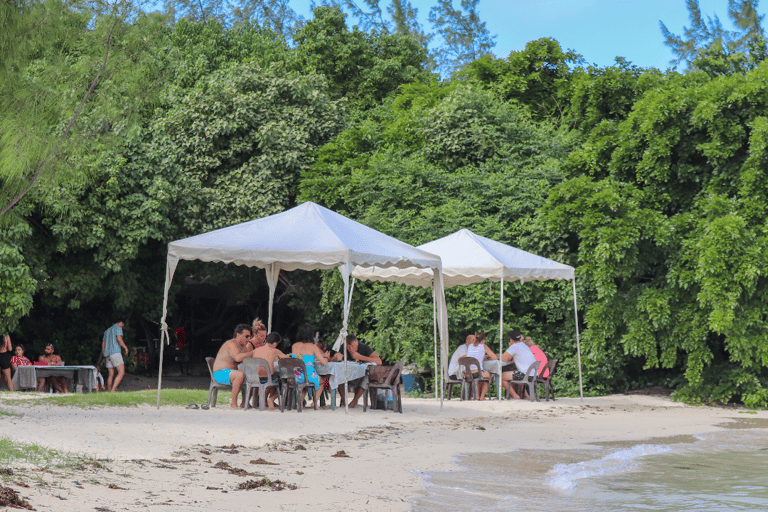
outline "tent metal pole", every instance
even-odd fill
[[[500,282],[500,309],[499,332],[499,364],[501,368],[501,356],[503,352],[503,333],[504,311],[504,279],[502,275]],[[498,396],[499,402],[501,399],[501,369],[498,375],[497,389],[498,387]]]
[[[439,372],[437,344],[437,319],[436,298],[434,284],[433,280],[432,287],[433,309],[433,337],[434,359],[434,366],[435,374],[434,372],[435,379],[434,379],[436,388],[435,396],[436,400],[438,396],[437,391],[439,385],[441,390],[443,386],[442,378],[443,380],[442,372]]]
[[[178,263],[178,259],[172,258],[169,256],[166,263],[166,276],[164,290],[162,318],[160,323],[161,327],[160,352],[158,377],[157,396],[157,409],[159,410],[160,406],[161,396],[162,378],[164,349],[165,343],[169,341],[168,326],[166,322],[169,291],[174,273]]]
[[[161,336],[160,345],[161,343],[160,352],[159,363],[158,382],[157,409],[161,408],[160,407],[161,392],[162,380],[162,374],[163,362],[165,339],[164,339],[167,335],[167,327],[163,327],[161,331]]]
[[[580,336],[579,332],[578,319],[577,300],[576,296],[575,275],[572,281],[573,286],[574,308],[577,343],[577,355],[578,359],[579,375],[580,397],[583,402],[583,394],[582,371],[581,359],[580,344]]]

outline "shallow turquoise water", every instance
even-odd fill
[[[506,454],[478,454],[459,456],[457,471],[428,473],[424,475],[426,487],[422,495],[414,500],[414,510],[456,511],[543,510],[559,512],[588,510],[603,511],[628,510],[672,511],[681,510],[715,510],[719,511],[768,510],[768,432],[764,429],[738,429],[698,435],[683,443],[676,439],[651,441],[631,446],[598,446],[593,449],[575,450],[520,450]]]

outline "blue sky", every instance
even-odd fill
[[[664,44],[659,25],[659,19],[675,34],[682,34],[684,26],[690,25],[684,0],[479,0],[479,14],[492,35],[497,35],[494,53],[499,57],[505,57],[512,51],[522,50],[527,42],[543,37],[555,37],[564,49],[572,49],[584,56],[587,62],[602,66],[611,65],[617,56],[621,56],[642,67],[668,68],[673,55]],[[700,0],[701,14],[713,16],[717,14],[728,29],[732,28],[727,12],[727,0]],[[427,18],[430,7],[436,4],[436,0],[410,0],[419,11],[419,18],[427,30],[431,30]],[[291,0],[290,4],[295,11],[310,19],[309,0]],[[460,5],[460,0],[452,0],[455,8]],[[387,0],[381,0],[380,6],[388,5]],[[760,5],[758,12],[765,13]]]

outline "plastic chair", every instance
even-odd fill
[[[461,400],[470,400],[477,397],[478,393],[477,388],[478,383],[483,382],[489,382],[489,379],[481,376],[474,378],[472,375],[472,366],[476,367],[478,372],[482,372],[482,366],[476,358],[465,356],[460,358],[459,359],[459,368],[462,378],[462,385]]]
[[[259,402],[259,410],[264,411],[266,407],[267,396],[267,388],[273,387],[278,389],[280,384],[272,381],[272,370],[266,360],[262,358],[248,358],[243,361],[243,370],[245,374],[245,404],[244,409],[249,410],[252,400],[254,409],[256,397],[254,391],[258,390]],[[262,383],[259,368],[265,369],[267,374],[266,382]],[[280,400],[280,394],[278,391],[278,400]]]
[[[451,399],[454,384],[455,385],[461,385],[463,381],[458,378],[452,378],[452,376],[448,376],[444,384],[444,395],[447,400]]]
[[[303,392],[306,388],[313,396],[313,408],[316,408],[316,402],[314,399],[314,387],[313,383],[309,382],[304,362],[301,359],[295,358],[278,359],[278,368],[281,392],[280,405],[281,412],[284,412],[287,403],[289,410],[292,402],[287,401],[294,397],[297,405],[297,412],[301,412],[303,400],[302,398]],[[303,375],[303,382],[299,383],[296,378],[297,375]]]
[[[215,407],[217,399],[217,394],[219,389],[231,390],[232,386],[228,384],[222,384],[215,381],[213,377],[213,366],[216,358],[209,357],[205,358],[211,379],[207,404],[210,407]]]
[[[363,411],[367,411],[369,394],[372,407],[376,402],[376,397],[378,390],[386,390],[385,403],[385,411],[387,398],[392,394],[392,411],[402,413],[401,387],[402,379],[402,374],[406,360],[401,360],[393,366],[377,366],[371,365],[366,368],[366,379],[368,382],[368,389],[364,397]]]
[[[551,382],[554,371],[557,365],[558,361],[557,359],[550,359],[538,376],[536,380],[537,384],[544,384],[545,388],[545,401],[549,401],[550,393],[554,402],[555,400],[554,390],[551,387]],[[549,370],[548,377],[542,377],[543,374],[545,374],[547,369]]]
[[[527,385],[529,394],[531,401],[538,401],[539,399],[536,393],[537,387],[536,389],[538,374],[538,370],[540,365],[540,361],[536,361],[531,364],[525,372],[523,379],[519,380],[512,380],[508,382],[506,396],[509,400],[511,386],[514,384],[520,384]]]

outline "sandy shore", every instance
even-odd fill
[[[520,449],[579,449],[592,442],[629,441],[711,432],[736,419],[768,418],[768,411],[741,415],[737,409],[690,407],[659,397],[617,395],[583,399],[560,399],[555,402],[503,401],[468,402],[446,401],[442,412],[438,400],[404,398],[404,415],[381,411],[308,410],[302,412],[232,411],[221,407],[207,411],[179,408],[110,408],[86,410],[62,407],[30,406],[3,400],[3,408],[21,415],[0,417],[3,436],[102,459],[103,469],[90,465],[64,471],[35,471],[35,478],[21,481],[6,476],[6,485],[19,492],[37,510],[168,510],[238,510],[245,509],[334,511],[380,510],[403,511],[412,509],[412,500],[423,487],[422,473],[431,471],[462,470],[453,463],[458,453],[511,452]],[[238,485],[265,477],[297,486],[297,490],[267,491],[262,489],[238,490]],[[349,457],[333,457],[341,450]]]

